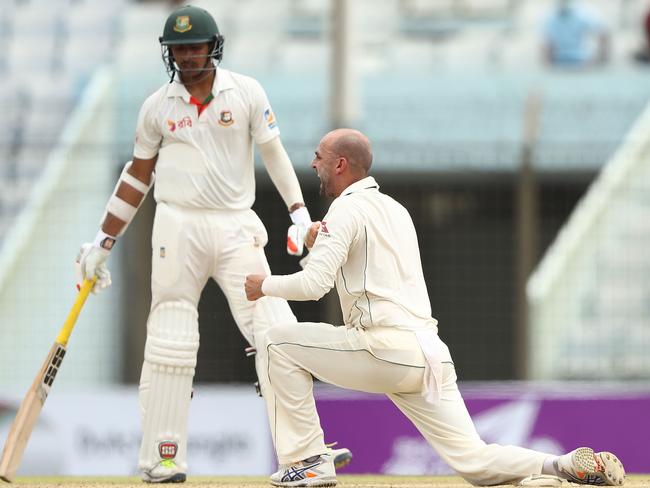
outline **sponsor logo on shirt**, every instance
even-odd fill
[[[178,129],[181,129],[187,127],[192,127],[192,120],[190,116],[186,116],[176,122],[172,120],[167,120],[168,129],[170,132],[174,132]]]
[[[223,126],[229,126],[233,124],[234,122],[233,115],[232,117],[232,112],[228,110],[222,110],[220,113],[219,124]]]
[[[192,25],[190,22],[189,16],[178,16],[176,19],[175,26],[174,24],[173,30],[177,32],[182,33],[186,32],[192,29]]]
[[[278,126],[277,125],[275,117],[273,113],[270,108],[267,108],[264,113],[264,117],[266,121],[268,128],[272,129]]]

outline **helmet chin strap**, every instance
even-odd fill
[[[207,58],[205,65],[201,68],[191,71],[201,71],[205,72],[204,76],[190,82],[187,82],[182,79],[182,72],[178,66],[179,65],[175,65],[177,73],[179,73],[179,79],[173,81],[183,84],[185,87],[197,84],[203,81],[216,71],[216,65],[213,63],[211,58]]]

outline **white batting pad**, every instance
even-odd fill
[[[195,372],[196,358],[199,345],[198,314],[195,308],[183,302],[166,302],[158,306],[150,313],[147,329],[147,340],[145,348],[145,361],[142,372],[140,388],[141,411],[143,415],[143,437],[140,450],[139,461],[139,468],[148,474],[150,478],[165,477],[175,473],[187,471],[187,424],[193,377]],[[176,464],[175,469],[170,461]]]

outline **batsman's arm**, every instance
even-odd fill
[[[278,136],[265,143],[259,145],[259,149],[262,159],[271,179],[284,201],[290,213],[290,217],[293,224],[289,229],[287,236],[287,252],[292,255],[303,255],[303,244],[306,232],[311,223],[311,219],[308,211],[304,204],[304,200],[295,171],[287,153]]]
[[[274,185],[280,194],[290,212],[292,212],[300,207],[304,207],[304,200],[294,168],[279,136],[258,146],[262,160],[269,175]]]
[[[82,279],[99,277],[93,290],[96,293],[111,285],[110,273],[105,263],[116,241],[117,237],[124,233],[154,182],[154,169],[157,160],[157,156],[147,159],[134,158],[126,164],[112,194],[109,198],[100,228],[93,242],[82,245],[80,253],[77,259]]]
[[[134,157],[132,161],[126,164],[121,174],[114,191],[107,204],[105,216],[101,225],[101,231],[107,235],[114,238],[124,233],[153,184],[155,166],[158,156],[148,159],[142,159]]]

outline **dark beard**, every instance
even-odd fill
[[[210,60],[208,59],[202,67],[183,70],[180,71],[180,76],[182,83],[186,86],[190,86],[202,81],[210,76],[217,71],[212,65]]]

